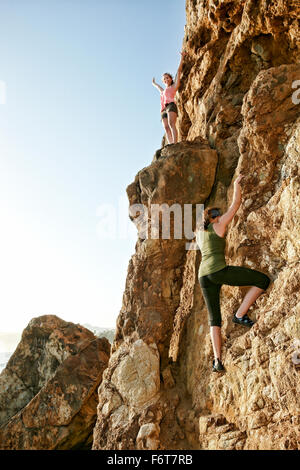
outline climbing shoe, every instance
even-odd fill
[[[221,359],[217,359],[215,360],[214,358],[213,363],[212,371],[215,372],[220,372],[225,370],[225,369],[221,361],[219,360]]]
[[[251,327],[255,324],[254,323],[246,314],[241,318],[236,317],[235,313],[232,320],[232,321],[237,324],[249,327]]]

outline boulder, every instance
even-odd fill
[[[110,344],[106,338],[97,338],[92,332],[81,326],[63,320],[53,315],[45,315],[31,320],[23,332],[21,340],[0,376],[0,448],[8,450],[30,450],[87,449],[91,447],[92,433],[96,418],[97,398],[97,389],[102,379],[102,374],[107,365],[110,353]]]

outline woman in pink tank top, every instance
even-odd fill
[[[172,76],[168,73],[163,73],[162,80],[166,86],[165,90],[159,85],[155,82],[155,78],[153,78],[152,83],[160,92],[161,108],[161,119],[166,133],[168,144],[177,143],[177,139],[178,137],[177,132],[176,123],[178,112],[175,100],[175,94],[179,87],[180,83],[180,76],[183,64],[183,60],[185,53],[181,51],[181,59],[176,76],[175,83]]]

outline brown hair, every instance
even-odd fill
[[[210,207],[206,209],[205,208],[203,215],[203,229],[206,231],[210,223],[210,219],[213,218],[217,217],[218,215],[214,215],[214,211],[218,211],[220,216],[221,215],[220,208],[218,207]]]
[[[172,80],[171,85],[174,84],[173,76],[169,73],[165,73],[161,76],[165,76],[165,75],[169,76]]]

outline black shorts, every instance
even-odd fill
[[[176,106],[175,102],[169,102],[161,112],[161,119],[169,118],[168,117],[168,112],[176,112],[178,114],[177,104]]]
[[[258,271],[246,267],[230,266],[226,266],[226,267],[216,272],[199,278],[199,282],[201,287],[209,315],[209,320],[210,326],[221,326],[220,297],[220,292],[222,284],[233,286],[255,286],[260,288],[266,290],[270,284],[270,280],[268,276]]]

